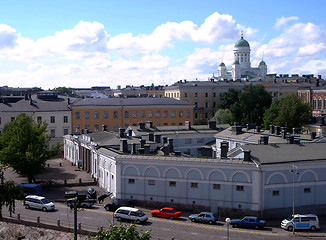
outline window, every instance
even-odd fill
[[[118,118],[118,113],[119,112],[115,111],[113,113],[113,118]]]
[[[51,116],[50,119],[50,123],[55,123],[55,116]]]
[[[195,93],[195,97],[198,97],[198,93]]]
[[[241,185],[237,185],[236,187],[236,191],[244,191],[244,186]]]
[[[205,118],[208,119],[208,112],[205,112]]]
[[[198,119],[198,113],[195,113],[195,119]]]
[[[103,112],[103,117],[104,119],[108,119],[108,112],[106,111]]]
[[[192,139],[190,137],[189,139],[185,139],[185,144],[191,144],[192,143]]]
[[[64,116],[63,118],[63,122],[66,123],[68,123],[68,116]]]
[[[89,112],[85,112],[84,115],[84,119],[89,119]]]
[[[78,133],[80,132],[80,127],[81,126],[77,125],[76,126],[75,132]]]
[[[37,122],[42,122],[42,117],[40,116],[37,117]]]
[[[187,93],[184,93],[184,97],[187,98]]]
[[[128,183],[131,184],[135,184],[135,179],[128,179]]]
[[[65,128],[63,129],[64,135],[68,135],[69,133],[69,129]]]
[[[314,98],[312,102],[313,109],[316,109],[316,99]]]
[[[198,188],[198,183],[192,182],[191,183],[191,188]]]
[[[166,110],[164,110],[164,118],[167,118],[168,116],[168,111]]]
[[[164,126],[168,126],[168,123],[164,123]]]
[[[98,119],[99,118],[99,114],[96,110],[96,112],[94,112],[94,119]]]
[[[220,189],[220,184],[213,184],[213,189],[218,190]]]
[[[183,117],[183,110],[179,110],[179,117]]]
[[[156,118],[160,118],[160,111],[156,111]]]
[[[151,110],[149,111],[148,112],[148,117],[151,118],[152,118],[152,114],[153,114]]]
[[[140,111],[140,118],[145,118],[145,113],[142,109],[142,111]]]
[[[206,99],[208,97],[208,93],[206,91],[205,95]]]
[[[323,101],[323,109],[326,109],[326,98],[324,98]]]
[[[118,131],[118,127],[117,124],[114,124],[113,127],[113,131],[116,132]]]
[[[55,137],[55,129],[51,129],[50,131],[51,137]]]
[[[216,102],[214,100],[213,105],[214,110],[216,107]]]
[[[176,182],[174,181],[169,181],[169,186],[172,187],[176,187]]]
[[[155,185],[155,180],[148,180],[148,185]]]
[[[198,108],[199,105],[197,101],[193,102],[195,103],[195,108]]]
[[[190,117],[190,110],[186,110],[186,117]]]
[[[85,124],[85,130],[89,130],[89,125],[87,124]]]
[[[100,125],[96,124],[94,126],[94,132],[98,132],[99,130],[99,126]]]
[[[311,189],[309,188],[304,188],[304,193],[310,193],[311,191]]]
[[[171,113],[171,117],[174,118],[176,117],[176,110],[172,110]]]
[[[80,119],[80,112],[75,112],[75,119]]]
[[[125,111],[124,113],[124,117],[127,118],[129,118],[129,111]]]
[[[320,109],[322,108],[322,100],[323,99],[319,98],[317,104],[318,104],[317,108]]]
[[[197,143],[203,143],[204,141],[204,139],[202,138],[198,138],[197,141]]]
[[[205,108],[208,108],[209,106],[209,102],[207,100],[205,103]]]
[[[274,190],[272,193],[273,196],[279,196],[280,194],[279,190]]]
[[[214,91],[213,95],[214,99],[216,97],[216,93]]]
[[[135,111],[132,112],[132,117],[135,118],[137,118],[137,112]]]

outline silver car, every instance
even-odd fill
[[[39,209],[43,211],[50,211],[55,209],[55,206],[53,202],[44,197],[35,195],[30,195],[26,196],[23,202],[23,206],[24,205],[26,209],[32,208],[35,209]]]

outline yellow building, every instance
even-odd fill
[[[144,122],[148,121],[152,122],[153,126],[172,126],[183,125],[185,121],[193,122],[194,116],[193,112],[194,106],[190,103],[170,98],[85,98],[71,105],[72,109],[73,133],[80,133],[87,129],[88,131],[95,132],[106,130],[109,131],[118,131],[119,128],[126,128],[129,126],[133,126],[138,125],[139,122]]]

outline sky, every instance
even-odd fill
[[[170,85],[182,79],[204,81],[208,80],[213,74],[217,75],[218,64],[222,61],[229,67],[233,64],[233,45],[240,39],[242,30],[244,38],[251,44],[251,66],[256,68],[262,59],[267,63],[268,73],[286,74],[319,74],[326,80],[326,35],[325,18],[326,0],[301,1],[293,0],[275,0],[271,1],[251,0],[242,1],[230,0],[125,0],[118,1],[104,0],[32,0],[28,1],[16,0],[0,0],[0,86],[19,87],[40,87],[45,90],[59,87],[88,88],[94,86],[108,86],[114,89],[128,85],[138,86],[143,85]]]

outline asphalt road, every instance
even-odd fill
[[[279,228],[272,228],[268,227],[263,230],[243,229],[234,228],[230,227],[227,231],[227,226],[223,223],[212,225],[197,223],[192,223],[185,215],[178,220],[172,220],[160,218],[155,218],[151,217],[148,211],[145,211],[149,218],[148,222],[143,225],[137,225],[137,230],[142,231],[151,230],[152,239],[159,239],[163,240],[180,239],[194,240],[203,239],[207,240],[226,239],[250,239],[255,240],[262,239],[266,240],[273,239],[323,239],[321,232],[311,233],[301,232],[299,237],[296,233],[294,236],[290,233]],[[17,214],[20,214],[20,218],[23,220],[37,221],[37,217],[40,217],[40,222],[55,225],[60,219],[60,225],[63,226],[73,228],[74,224],[74,215],[73,211],[63,203],[56,203],[56,210],[52,212],[44,212],[37,210],[25,209],[21,202],[17,200],[16,211],[13,217],[17,218]],[[102,205],[95,205],[92,209],[87,209],[79,210],[77,216],[77,222],[81,224],[81,228],[93,231],[95,231],[102,226],[104,229],[108,229],[111,223],[113,223],[113,216],[112,212],[106,212]],[[7,217],[10,215],[5,207],[2,215]]]

